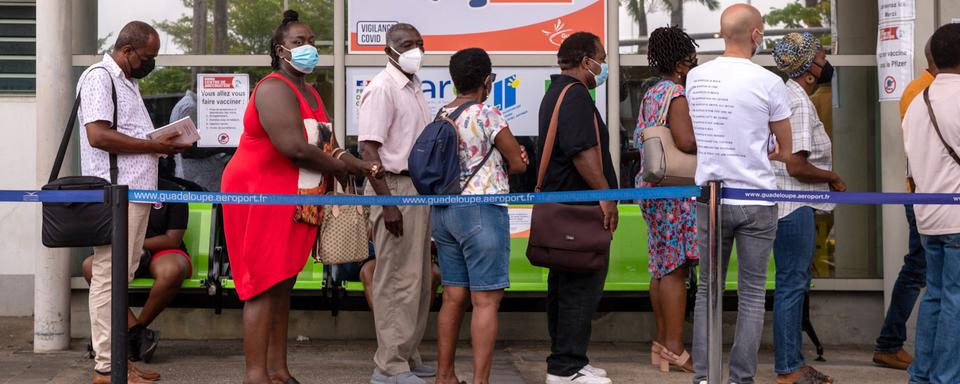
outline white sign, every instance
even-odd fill
[[[592,32],[606,42],[606,0],[363,0],[348,0],[348,9],[350,40],[349,53],[381,53],[386,42],[386,30],[395,23],[402,22],[414,25],[422,34],[427,52],[452,53],[465,47],[480,47],[492,53],[518,54],[523,53],[554,53],[562,42],[571,34],[578,31]]]
[[[528,207],[509,207],[508,210],[510,229],[511,238],[529,238],[532,214],[532,208]]]
[[[890,22],[914,20],[916,16],[915,4],[915,0],[878,0],[879,18],[879,24],[885,24]]]
[[[498,75],[487,103],[498,107],[509,123],[511,132],[516,136],[537,136],[539,129],[539,108],[552,74],[560,73],[558,68],[502,67],[492,69]],[[418,74],[422,82],[422,89],[432,116],[455,98],[455,89],[447,67],[428,67],[422,69]],[[347,122],[347,135],[356,135],[358,131],[358,120],[360,99],[364,86],[384,68],[380,67],[366,67],[364,68],[347,68],[347,95],[348,99]],[[602,116],[606,116],[606,87],[602,86],[595,91],[595,99]]]
[[[914,23],[910,21],[880,25],[878,33],[877,58],[880,101],[900,100],[903,90],[913,78],[914,44]]]
[[[243,117],[250,97],[249,76],[245,74],[199,74],[197,80],[197,102],[198,130],[201,137],[198,143],[198,147],[236,147],[244,128],[243,123]]]

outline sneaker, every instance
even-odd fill
[[[430,366],[424,365],[420,365],[415,367],[411,368],[411,372],[416,376],[422,378],[426,378],[435,377],[437,372],[436,368]]]
[[[582,369],[573,375],[565,377],[547,374],[546,380],[546,384],[568,384],[572,383],[581,384],[612,384],[612,381],[608,378],[595,375],[589,371]]]
[[[159,331],[155,331],[145,328],[140,331],[137,341],[138,346],[137,351],[141,360],[146,363],[150,363],[157,348],[159,343]]]
[[[595,376],[602,377],[608,377],[607,371],[601,368],[594,367],[588,364],[581,369],[583,370],[591,373]]]
[[[380,371],[379,369],[375,368],[371,377],[370,384],[426,384],[426,382],[411,372],[406,372],[393,376],[388,376]]]

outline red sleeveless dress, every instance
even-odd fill
[[[294,222],[295,205],[223,205],[223,216],[225,235],[230,262],[237,293],[241,300],[252,298],[281,282],[297,275],[304,267],[317,234],[317,227]],[[323,179],[318,173],[298,168],[275,148],[263,127],[255,103],[256,87],[244,115],[244,129],[237,151],[225,169],[222,179],[222,191],[226,193],[297,194],[299,185],[318,186]],[[310,86],[311,91],[317,102],[319,108],[313,109],[292,82],[277,73],[272,73],[258,83],[257,87],[266,80],[272,78],[280,79],[295,92],[299,101],[299,111],[304,123],[304,137],[310,143],[316,145],[320,139],[317,122],[328,122],[319,94]]]

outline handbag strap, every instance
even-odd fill
[[[72,133],[73,127],[77,120],[79,107],[81,103],[81,93],[79,89],[67,124],[65,128],[63,137],[60,144],[56,158],[49,177],[48,182],[52,182],[59,176]],[[115,85],[108,69],[102,66],[91,68],[91,70],[100,69],[106,70],[111,81],[112,101],[114,106],[113,117],[110,128],[116,130],[117,122],[117,95]],[[111,184],[116,184],[118,177],[117,154],[110,153],[109,155]]]
[[[540,192],[553,150],[556,138],[560,108],[563,100],[568,90],[577,84],[584,85],[578,81],[565,86],[562,90],[559,96],[553,111],[545,140],[543,152],[541,156],[536,187],[534,192]],[[603,172],[603,164],[600,146],[601,144],[599,130],[599,126],[596,114],[594,112],[594,126],[596,131],[597,143],[596,151],[601,169],[601,175]]]
[[[946,149],[948,153],[957,164],[960,165],[960,157],[944,138],[941,132],[934,112],[930,101],[929,94],[929,87],[924,90],[923,95],[924,101],[927,107],[929,116],[931,120],[933,126],[938,136]]]
[[[673,96],[678,88],[677,84],[667,88],[665,95],[665,99],[661,103],[656,123],[657,125],[662,127],[666,126],[668,120],[669,114],[669,109],[672,103]]]

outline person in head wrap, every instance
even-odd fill
[[[846,185],[838,174],[832,171],[832,144],[809,96],[823,80],[832,77],[833,70],[818,39],[810,33],[790,33],[776,43],[773,55],[779,71],[790,77],[786,82],[791,112],[792,153],[785,156],[787,163],[773,162],[778,189],[806,191],[846,191]],[[775,369],[778,375],[777,383],[833,383],[833,379],[806,365],[802,352],[802,317],[804,300],[812,277],[811,263],[814,255],[816,234],[814,215],[830,213],[834,204],[786,202],[778,205],[778,228],[774,245],[774,254],[776,269],[776,285],[774,311],[774,333]]]

